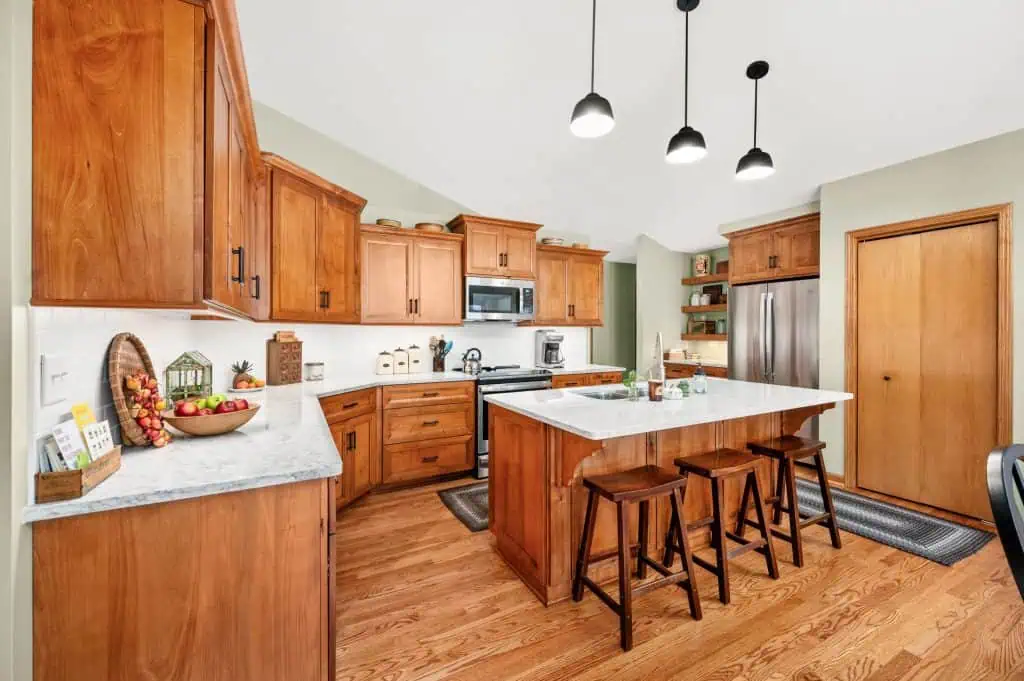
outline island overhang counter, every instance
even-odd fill
[[[596,398],[595,393],[622,390],[622,386],[594,387],[488,395],[491,468],[489,480],[489,523],[497,551],[544,604],[566,600],[571,591],[574,552],[582,532],[586,506],[586,493],[582,485],[583,476],[617,472],[644,465],[655,465],[674,470],[673,460],[727,447],[747,452],[746,443],[798,432],[809,419],[853,397],[850,393],[708,378],[708,393],[654,403],[644,397],[637,401]],[[598,583],[617,579],[615,506],[603,503],[599,508],[591,555],[604,558],[592,566],[588,574]],[[711,514],[710,488],[705,480],[691,478],[683,510],[689,522]],[[669,523],[668,499],[656,500],[651,540],[659,550]],[[735,517],[741,491],[738,485],[727,484],[725,498],[729,518]],[[762,489],[772,489],[772,471],[766,461],[757,470]],[[695,546],[707,542],[705,531],[694,535]],[[635,542],[638,518],[632,513],[631,530]]]

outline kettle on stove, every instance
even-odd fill
[[[462,371],[467,374],[476,375],[481,371],[482,353],[478,348],[471,348],[466,351],[462,357],[463,364]]]

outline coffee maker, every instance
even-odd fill
[[[535,366],[543,368],[561,368],[565,366],[565,359],[561,349],[564,341],[564,335],[556,332],[552,329],[537,330],[535,337]]]

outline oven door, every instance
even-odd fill
[[[477,458],[486,456],[489,452],[488,433],[488,413],[489,405],[485,399],[486,395],[502,393],[544,390],[551,389],[553,383],[549,380],[543,380],[517,383],[486,385],[478,385],[477,390]]]
[[[465,277],[465,321],[509,321],[514,322],[534,320],[534,282],[526,280],[504,279],[480,277]]]

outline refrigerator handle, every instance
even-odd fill
[[[766,378],[770,382],[774,383],[774,362],[775,340],[775,316],[774,293],[769,292],[767,295],[767,307],[768,313],[766,327],[766,345],[767,351],[766,355],[768,370]]]
[[[759,337],[761,345],[762,373],[762,380],[768,381],[768,359],[766,338],[767,338],[766,330],[767,326],[767,292],[761,292],[760,297],[759,320]]]

